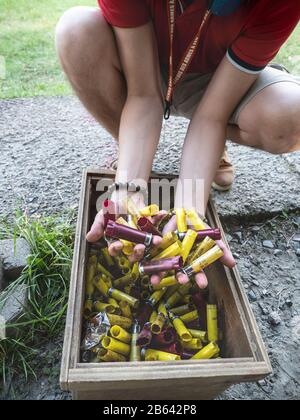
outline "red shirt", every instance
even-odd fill
[[[226,17],[212,16],[204,29],[199,47],[189,69],[189,73],[198,73],[205,74],[214,72],[226,53],[232,63],[246,72],[259,72],[275,57],[296,26],[300,19],[300,0],[245,0],[234,13]],[[161,65],[168,66],[169,59],[169,33],[167,9],[168,5],[167,0],[98,0],[103,14],[110,25],[118,27],[137,27],[143,25],[152,20],[156,33]],[[174,46],[174,62],[175,69],[197,31],[210,2],[209,0],[196,0],[192,1],[178,0]],[[181,5],[185,8],[182,14]]]

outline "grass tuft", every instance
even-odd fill
[[[68,292],[74,240],[74,217],[73,213],[61,216],[30,219],[24,215],[17,215],[12,226],[4,222],[0,223],[0,239],[22,237],[29,243],[31,251],[27,265],[19,279],[9,285],[0,296],[0,309],[5,302],[9,294],[15,289],[21,286],[27,288],[28,300],[22,316],[12,324],[7,326],[7,338],[0,341],[0,374],[2,378],[2,387],[7,389],[15,376],[21,374],[26,378],[35,374],[31,366],[31,362],[41,344],[54,338],[64,329],[64,318],[66,311],[68,299]]]

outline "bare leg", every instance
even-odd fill
[[[122,71],[114,35],[112,30],[103,17],[99,9],[88,7],[75,7],[64,13],[57,26],[56,33],[56,45],[62,66],[75,92],[88,111],[96,118],[98,122],[110,132],[117,141],[121,115],[126,99],[127,92],[126,83]]]
[[[256,95],[245,107],[241,112],[239,117],[238,126],[229,126],[227,132],[228,137],[234,142],[243,145],[261,149],[274,154],[279,154],[293,152],[300,149],[300,86],[295,83],[286,82],[282,82],[269,86]]]

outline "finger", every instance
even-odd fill
[[[217,245],[221,248],[224,253],[224,255],[221,259],[221,262],[229,268],[232,268],[236,266],[236,262],[231,252],[224,243],[223,241],[219,240],[220,241],[216,241]]]
[[[150,281],[151,279],[151,284],[154,285],[159,285],[160,282],[162,278],[163,277],[158,274],[154,274],[153,276],[152,274]]]
[[[134,263],[135,262],[140,261],[143,259],[146,247],[144,245],[140,244],[139,244],[134,247],[134,249],[133,253],[129,258],[130,262]]]
[[[162,238],[158,236],[153,236],[152,245],[155,246],[159,246],[162,242]]]
[[[176,218],[175,216],[170,219],[170,220],[165,226],[163,230],[163,234],[165,234],[172,231],[176,231],[177,229],[177,225]]]
[[[109,254],[114,257],[115,256],[116,256],[121,252],[123,248],[123,244],[119,241],[116,241],[111,244],[108,249],[109,250]]]
[[[103,230],[104,222],[104,218],[102,212],[102,211],[98,213],[92,226],[90,230],[86,236],[87,241],[90,242],[95,242],[102,238],[102,237],[104,234],[104,228]]]
[[[197,284],[200,289],[204,289],[207,288],[208,284],[208,280],[204,272],[202,272],[195,275],[195,280]]]
[[[177,273],[176,277],[179,283],[182,284],[186,284],[190,281],[189,277],[185,274],[180,272],[181,273]]]
[[[151,218],[151,222],[155,225],[158,225],[168,214],[168,212],[164,210],[161,210],[159,213]]]

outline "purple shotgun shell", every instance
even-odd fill
[[[166,327],[168,328],[164,328],[162,332],[154,337],[155,343],[156,344],[160,346],[166,346],[172,343],[176,340],[176,333],[173,327]]]
[[[113,222],[113,221],[109,220],[106,227],[105,234],[107,238],[121,239],[138,244],[143,244],[146,246],[150,246],[152,242],[153,236],[151,233],[139,231],[139,230]]]
[[[137,340],[137,345],[143,347],[147,346],[151,343],[152,339],[152,334],[150,328],[151,327],[150,323],[146,323],[139,334]]]
[[[207,229],[199,231],[197,231],[197,237],[196,242],[200,242],[204,240],[207,236],[208,237],[214,240],[220,240],[222,239],[221,230],[218,228],[214,229]],[[186,235],[186,233],[177,233],[178,236],[180,240],[183,240]]]
[[[162,233],[153,225],[149,219],[145,217],[140,217],[137,223],[139,228],[141,229],[141,231],[147,232],[152,234],[155,235],[162,237]]]
[[[161,272],[175,270],[179,270],[181,269],[183,265],[183,261],[182,257],[178,256],[177,257],[173,257],[171,258],[152,261],[140,263],[139,268],[141,274],[144,275],[144,274],[148,275]]]

